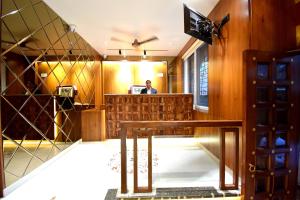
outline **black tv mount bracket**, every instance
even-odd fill
[[[224,17],[223,18],[219,24],[215,24],[213,21],[212,35],[213,34],[219,38],[220,40],[222,35],[221,32],[221,31],[223,27],[230,19],[230,15],[228,14]]]
[[[207,32],[210,32],[207,30],[211,30],[211,34],[215,35],[216,36],[220,39],[221,39],[221,31],[223,27],[230,19],[230,15],[228,13],[221,21],[219,24],[214,23],[209,20],[201,21],[203,20],[198,20],[196,23],[196,30],[201,30],[201,29]]]

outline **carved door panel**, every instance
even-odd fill
[[[297,111],[298,103],[296,99],[298,90],[295,85],[298,84],[297,70],[296,65],[298,65],[294,57],[287,57],[283,58],[277,55],[271,53],[252,51],[246,51],[244,55],[247,87],[246,94],[246,189],[246,199],[264,200],[268,199],[273,200],[290,200],[295,199],[295,195],[297,182],[297,135],[298,125],[296,124],[299,117]]]

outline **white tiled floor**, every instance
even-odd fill
[[[119,159],[120,144],[120,140],[108,140],[104,142],[84,143],[79,143],[68,149],[49,163],[44,164],[35,171],[9,187],[5,191],[6,195],[5,199],[36,199],[41,200],[60,199],[64,200],[75,199],[104,199],[108,189],[120,187]],[[197,143],[197,139],[191,138],[153,138],[153,157],[155,160],[153,163],[153,187],[215,186],[218,189],[219,179],[218,162],[208,155]],[[139,184],[145,183],[145,159],[140,158],[140,162],[141,170]],[[146,141],[142,139],[139,143],[139,148],[141,155],[146,146]],[[132,189],[132,173],[128,173],[128,180],[129,189]],[[132,141],[128,139],[128,149],[130,154],[132,147]],[[128,162],[129,172],[132,162],[129,155]],[[19,186],[15,189],[16,185],[21,185]]]

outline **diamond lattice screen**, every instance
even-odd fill
[[[80,126],[80,110],[93,108],[95,104],[95,80],[99,64],[97,60],[99,55],[89,44],[74,31],[72,26],[64,21],[42,1],[36,0],[2,0],[1,29],[1,127],[3,142],[5,177],[7,186],[25,175],[66,148],[71,144],[81,138]]]

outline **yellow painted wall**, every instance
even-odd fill
[[[159,93],[167,93],[167,62],[151,62],[143,61],[139,62],[119,61],[104,61],[103,64],[104,93],[105,94],[127,94],[128,90],[131,85],[145,85],[145,80],[151,80],[152,84],[152,87],[157,89]],[[164,77],[158,77],[162,73]]]

